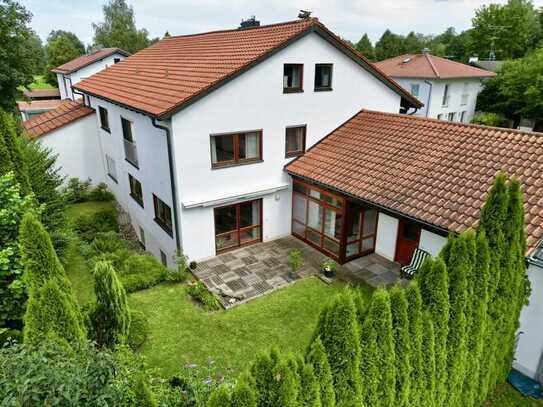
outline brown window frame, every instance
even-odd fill
[[[130,195],[142,208],[144,208],[143,193],[141,182],[139,180],[129,173],[128,176],[129,179]],[[139,184],[140,195],[137,194],[137,188],[136,188]]]
[[[262,162],[263,160],[263,133],[262,128],[258,130],[252,130],[235,132],[212,134],[210,136],[210,156],[212,169],[215,169]],[[233,136],[234,138],[233,142],[234,158],[233,160],[227,160],[214,163],[213,160],[213,144],[212,142],[213,138],[225,137],[228,136]],[[239,150],[240,142],[240,136],[250,133],[257,133],[259,145],[258,148],[258,157],[252,158],[239,158],[240,154]]]
[[[286,127],[285,132],[285,158],[297,157],[305,153],[306,149],[306,139],[307,125],[300,125],[296,126],[290,126]],[[292,151],[288,151],[287,149],[288,143],[287,144],[288,130],[291,129],[300,129],[298,128],[303,128],[303,133],[302,146],[301,150]]]
[[[111,133],[110,126],[109,128],[109,123],[108,110],[102,106],[98,106],[100,121],[100,125],[101,129],[109,133]]]
[[[333,64],[331,63],[319,63],[315,65],[314,91],[316,92],[325,91],[331,91],[333,90],[332,86],[333,76]],[[331,68],[330,69],[330,81],[329,79],[330,85],[328,86],[322,86],[318,87],[316,81],[317,83],[317,68],[320,67],[325,67],[323,66]]]
[[[153,195],[154,217],[154,221],[171,237],[173,237],[172,212],[172,208],[154,194]],[[158,216],[160,211],[159,210],[159,204],[163,205],[164,207],[168,208],[170,215],[169,221]]]
[[[304,64],[296,63],[286,63],[283,67],[283,93],[298,93],[303,92],[304,67]],[[284,83],[285,69],[287,67],[296,67],[300,69],[300,86],[296,87],[285,87]]]
[[[263,206],[262,199],[254,199],[249,201],[237,202],[237,203],[214,208],[214,223],[215,223],[216,212],[218,210],[230,207],[236,207],[236,228],[230,231],[216,234],[216,226],[214,225],[215,249],[217,254],[233,250],[262,241],[263,231]],[[244,227],[240,227],[240,205],[257,202],[259,206],[259,211],[258,222],[259,223]],[[237,233],[237,245],[228,247],[223,249],[217,249],[217,238],[226,235],[230,235],[233,233]],[[259,237],[255,239],[241,243],[241,233],[250,230],[256,229],[260,229]]]

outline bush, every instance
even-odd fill
[[[201,281],[198,281],[193,284],[189,285],[188,289],[188,293],[197,301],[201,303],[206,310],[210,311],[214,311],[220,309],[220,304],[218,300],[206,287]]]
[[[130,310],[131,323],[129,328],[128,341],[129,346],[134,350],[137,350],[145,341],[148,335],[149,331],[149,323],[147,318],[143,312],[135,310]]]
[[[100,183],[94,188],[88,192],[87,196],[87,200],[92,201],[110,201],[114,200],[114,196],[113,193],[108,190],[108,186],[104,183]]]
[[[479,112],[474,115],[472,119],[472,123],[475,124],[498,127],[509,127],[506,119],[502,116],[500,114],[488,112]]]
[[[167,275],[167,269],[157,260],[153,256],[146,254],[139,255],[135,253],[124,262],[124,266],[120,269],[119,276],[124,287],[127,292],[132,292],[154,286],[165,280]]]
[[[71,178],[64,190],[64,196],[67,201],[71,203],[77,203],[89,201],[110,201],[114,199],[114,195],[108,190],[107,184],[103,183],[98,184],[95,188],[91,187],[90,180],[82,181],[77,178]]]
[[[85,215],[78,218],[75,223],[75,229],[81,238],[82,239],[88,242],[92,242],[99,234],[109,232],[119,232],[119,227],[117,221],[117,215],[116,210],[112,208],[112,209],[103,210],[91,215]]]

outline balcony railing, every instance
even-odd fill
[[[136,144],[125,139],[124,142],[125,156],[126,160],[136,167],[138,167],[138,160]]]
[[[461,97],[461,105],[467,105],[469,97],[469,95],[467,94],[463,94]]]

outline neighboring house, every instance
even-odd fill
[[[56,73],[61,99],[75,99],[81,96],[73,95],[72,86],[84,79],[123,60],[131,54],[119,48],[104,48],[95,50],[88,54],[81,56],[70,61],[53,69],[52,72]]]
[[[48,89],[43,89],[25,90],[23,94],[27,99],[32,101],[39,100],[57,100],[61,99],[59,90],[55,88],[50,88]]]
[[[522,312],[519,339],[514,367],[533,378],[543,380],[543,243],[543,134],[525,133],[519,131],[455,123],[444,123],[437,120],[362,110],[295,161],[286,166],[286,170],[293,178],[292,234],[342,262],[373,252],[403,264],[410,262],[414,249],[418,247],[436,256],[445,243],[449,232],[461,232],[476,225],[480,211],[497,171],[503,170],[518,177],[523,185],[529,268],[528,274],[532,285],[530,303]]]
[[[95,111],[83,105],[82,101],[67,101],[57,101],[61,104],[55,109],[23,122],[23,126],[30,138],[35,139],[58,155],[57,162],[61,174],[68,178],[75,177],[85,180],[90,179],[93,184],[104,181],[103,166],[100,161],[102,156],[97,143]]]
[[[505,61],[489,60],[480,60],[476,57],[470,57],[469,62],[470,65],[489,71],[496,73],[500,70]]]
[[[287,235],[291,233],[291,180],[283,170],[284,165],[313,145],[362,107],[396,113],[402,110],[420,107],[421,103],[322,25],[316,18],[272,25],[166,38],[128,58],[121,64],[110,67],[75,85],[76,90],[85,94],[85,102],[97,111],[98,138],[106,168],[108,185],[130,215],[135,229],[146,243],[147,250],[172,266],[175,252],[180,248],[192,260],[201,260],[234,248]]]
[[[425,104],[424,108],[419,110],[416,114],[427,117],[450,121],[467,123],[471,122],[475,111],[477,96],[481,89],[481,82],[486,78],[493,77],[495,73],[432,55],[426,51],[421,54],[406,54],[382,61],[374,64],[380,69],[399,83]]]
[[[21,115],[23,121],[28,120],[43,113],[47,112],[56,108],[63,102],[58,99],[45,100],[21,101],[17,101],[17,105]]]

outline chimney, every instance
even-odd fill
[[[260,26],[260,21],[256,20],[255,16],[253,15],[252,17],[246,20],[242,20],[242,21],[239,27],[240,29],[244,29],[253,27],[257,27]]]

